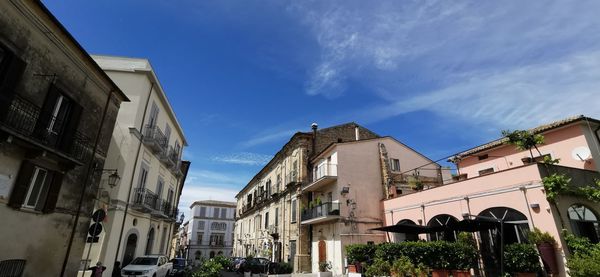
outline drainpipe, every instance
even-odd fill
[[[138,147],[135,162],[134,160],[133,171],[131,175],[128,194],[127,199],[125,206],[122,223],[121,222],[121,227],[116,251],[115,252],[115,258],[113,262],[113,266],[117,262],[121,245],[122,236],[123,236],[124,227],[126,220],[133,186],[134,178],[137,166],[139,159],[141,147],[143,143],[143,137],[144,139],[143,131],[143,127],[149,103],[154,85],[154,82],[151,82],[151,84],[142,117],[140,129],[141,130]],[[122,264],[121,266],[127,266]],[[113,267],[113,271],[115,270]]]
[[[97,151],[101,133],[104,126],[108,108],[114,91],[110,90],[104,107],[101,119],[100,125],[96,134],[93,147],[92,154],[85,173],[85,179],[83,183],[84,184],[79,198],[77,210],[69,239],[66,253],[63,262],[60,276],[64,276],[69,258],[70,253],[80,216],[81,210],[88,186],[88,183],[93,175],[93,171],[95,170],[97,165],[94,161],[96,152]]]

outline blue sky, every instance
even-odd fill
[[[192,164],[180,207],[186,207],[194,199],[233,200],[233,196],[281,147],[295,131],[308,131],[313,121],[324,127],[353,120],[381,135],[391,135],[435,160],[498,137],[502,129],[527,128],[577,114],[600,117],[600,20],[600,2],[594,1],[453,1],[196,1],[189,0],[173,1],[85,1],[43,1],[89,53],[149,58],[183,126],[190,145],[184,155]]]

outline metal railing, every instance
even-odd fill
[[[313,218],[324,217],[332,215],[340,215],[340,204],[338,203],[327,202],[322,204],[306,210],[302,212],[301,219],[303,221],[313,219]]]
[[[91,139],[84,135],[79,131],[75,131],[70,141],[61,141],[64,137],[65,129],[65,123],[52,115],[42,113],[41,108],[27,100],[17,95],[16,94],[5,114],[4,119],[0,121],[0,124],[8,128],[21,135],[31,139],[46,146],[54,148],[58,151],[62,152],[75,159],[81,161],[86,161],[93,149]],[[67,148],[59,149],[60,145],[71,145]]]
[[[337,165],[335,164],[324,163],[316,167],[316,169],[313,173],[313,182],[325,177],[336,177],[337,175]]]
[[[298,174],[296,170],[294,170],[287,174],[285,180],[285,184],[288,185],[290,184],[299,182],[299,178]]]
[[[137,205],[144,206],[148,208],[155,209],[157,205],[158,200],[158,196],[153,192],[151,190],[144,188],[135,188],[134,191],[134,196],[133,203]]]
[[[166,151],[166,146],[167,148],[166,141],[167,143],[166,137],[162,131],[158,126],[154,125],[146,125],[144,128],[144,136],[143,141],[151,146],[154,150],[159,152],[162,151]]]

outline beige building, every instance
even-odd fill
[[[18,263],[24,264],[23,276],[75,276],[85,242],[89,219],[93,206],[93,198],[99,183],[107,177],[100,169],[105,161],[109,140],[121,102],[128,100],[114,82],[109,78],[48,10],[38,1],[0,1],[0,217],[3,221],[0,225],[0,262],[16,259]]]
[[[187,145],[182,128],[148,60],[143,59],[101,56],[93,56],[97,63],[124,92],[132,101],[121,107],[112,136],[104,169],[108,172],[117,172],[121,178],[119,184],[112,188],[106,184],[99,194],[97,208],[107,210],[108,218],[104,224],[104,231],[100,234],[98,243],[88,243],[82,258],[82,264],[94,264],[99,260],[107,266],[107,272],[111,272],[115,261],[120,261],[122,267],[128,264],[135,257],[150,254],[168,254],[172,235],[178,228],[176,221],[178,217],[177,203],[190,162],[181,161],[182,148]]]
[[[264,168],[260,170],[236,196],[237,204],[233,255],[245,257],[251,255],[258,257],[264,257],[278,262],[282,261],[292,263],[295,272],[311,271],[309,226],[300,225],[301,219],[300,207],[307,205],[307,200],[302,197],[302,186],[308,184],[311,176],[309,162],[313,155],[320,152],[332,143],[379,137],[372,132],[354,123],[349,123],[319,130],[313,123],[313,132],[297,132],[281,149]]]
[[[318,272],[320,262],[329,262],[332,266],[332,272],[336,277],[345,274],[346,262],[345,245],[359,243],[380,243],[386,241],[385,234],[370,229],[382,226],[385,220],[381,208],[381,201],[399,194],[408,194],[440,185],[445,174],[449,178],[449,172],[442,174],[442,168],[431,160],[391,137],[381,137],[369,139],[335,143],[311,159],[312,168],[310,181],[302,185],[302,192],[309,205],[301,208],[300,224],[308,229],[311,248],[311,272]],[[420,168],[414,172],[412,168]]]

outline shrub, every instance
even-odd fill
[[[390,276],[391,272],[391,267],[390,263],[381,259],[377,258],[376,258],[372,264],[368,266],[367,267],[365,274],[367,277],[378,276]]]
[[[504,252],[504,256],[505,270],[510,273],[524,272],[537,272],[541,269],[540,265],[539,258],[537,251],[533,245],[529,244],[511,244],[506,246]]]
[[[225,270],[230,270],[232,267],[232,261],[228,258],[224,256],[220,255],[219,256],[215,256],[215,257],[210,260],[212,260],[217,263],[221,265],[221,267]]]
[[[448,267],[451,269],[468,269],[477,267],[478,255],[478,251],[475,245],[473,245],[470,241],[466,240],[464,241],[460,241],[456,243],[451,243],[449,248],[448,255]]]
[[[290,274],[293,272],[293,268],[291,264],[289,263],[281,262],[283,263],[279,263],[278,267],[277,274]]]
[[[536,245],[539,245],[543,243],[549,243],[553,245],[557,244],[555,239],[552,235],[547,232],[543,232],[537,228],[534,228],[534,230],[528,232],[528,240],[532,243]]]
[[[426,270],[424,264],[419,264],[415,266],[408,257],[402,256],[392,264],[390,268],[390,271],[393,276],[400,277],[420,276],[425,274]]]
[[[352,244],[346,246],[346,253],[347,259],[349,263],[353,264],[357,262],[365,262],[369,263],[375,255],[375,251],[377,247],[376,245],[358,244]]]
[[[589,250],[576,253],[567,260],[567,267],[569,268],[569,272],[570,276],[577,277],[591,277],[600,276],[600,244],[593,245]]]
[[[572,255],[589,253],[588,252],[594,247],[594,244],[590,242],[589,238],[583,237],[578,237],[572,234],[567,233],[566,230],[563,230],[563,235],[565,239],[568,248]]]
[[[223,266],[218,261],[213,258],[212,258],[203,263],[199,270],[192,274],[193,277],[219,277],[220,275],[220,271],[224,270]]]

